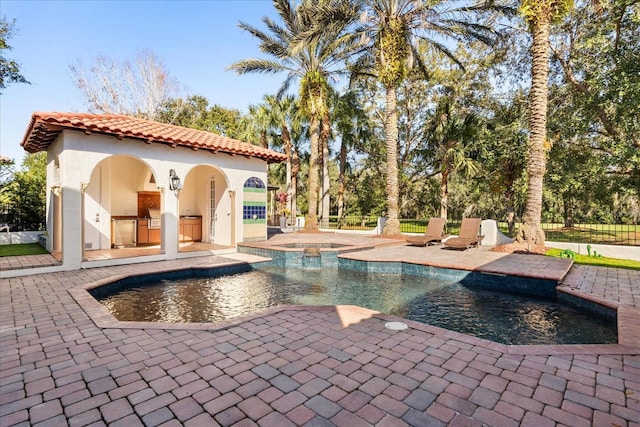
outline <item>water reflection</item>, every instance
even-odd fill
[[[245,273],[221,277],[158,282],[128,289],[105,297],[101,301],[119,320],[181,322],[215,322],[253,313],[260,310],[282,304],[311,305],[356,305],[507,344],[615,343],[617,339],[615,323],[589,317],[577,311],[554,302],[467,288],[460,284],[410,276],[362,273],[338,269],[323,269],[311,270],[270,267]]]

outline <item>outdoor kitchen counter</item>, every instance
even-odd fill
[[[180,216],[179,223],[179,239],[181,242],[190,241],[202,241],[202,217],[197,215],[190,215],[188,216]]]
[[[161,240],[161,228],[154,227],[150,227],[150,218],[137,218],[137,245],[151,245],[160,244]]]

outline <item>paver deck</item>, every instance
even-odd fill
[[[0,426],[21,425],[206,426],[210,425],[267,426],[307,425],[516,426],[640,426],[640,345],[564,346],[542,349],[537,346],[508,346],[413,322],[403,331],[385,330],[384,323],[399,318],[348,307],[292,307],[272,310],[217,327],[202,325],[192,329],[96,326],[91,313],[80,306],[69,291],[88,283],[118,275],[238,261],[244,254],[227,257],[215,256],[2,279],[0,294]],[[634,320],[639,316],[640,273],[635,271],[573,266],[563,278],[563,288],[622,308]],[[479,262],[479,257],[494,257],[493,253],[475,249],[463,253],[441,250],[435,256],[462,268],[476,262],[520,271],[540,271],[547,260],[537,256],[503,257]],[[424,257],[427,249],[394,247],[404,260]],[[390,247],[372,250],[370,256],[392,256]]]
[[[49,254],[41,254],[37,255],[19,256],[0,257],[0,271],[29,269],[41,267],[48,267],[61,265],[61,262],[53,256]]]

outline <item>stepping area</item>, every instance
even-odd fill
[[[509,346],[355,307],[281,307],[219,324],[173,325],[135,324],[109,319],[100,308],[86,301],[86,285],[118,276],[255,261],[261,258],[240,253],[3,278],[0,284],[0,426],[28,425],[157,426],[299,426],[447,426],[640,426],[640,271],[571,265],[571,261],[540,256],[491,252],[485,247],[459,252],[436,247],[409,247],[401,241],[353,235],[287,233],[268,240],[273,245],[301,242],[334,242],[368,249],[340,256],[369,261],[403,262],[447,268],[558,280],[560,292],[618,309],[619,344],[607,345]],[[387,321],[404,321],[410,328],[398,331],[384,328]]]

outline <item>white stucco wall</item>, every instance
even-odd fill
[[[62,189],[63,209],[62,233],[63,237],[63,264],[70,269],[81,268],[83,242],[91,243],[92,248],[110,246],[110,215],[137,215],[137,191],[161,191],[163,219],[162,244],[166,260],[175,258],[178,251],[178,219],[180,215],[203,215],[203,240],[208,236],[209,214],[208,210],[209,188],[209,178],[214,175],[216,182],[217,216],[215,242],[224,245],[230,245],[242,240],[242,197],[230,198],[230,190],[242,195],[242,187],[247,178],[255,176],[267,183],[267,163],[261,160],[181,147],[173,148],[165,144],[153,143],[129,139],[119,140],[115,137],[97,134],[87,134],[77,131],[63,131],[59,137],[51,146],[48,153],[49,159],[47,182],[49,189],[58,184]],[[174,169],[184,185],[178,198],[169,188],[169,169]],[[155,184],[149,182],[150,174],[154,174]],[[55,169],[56,158],[60,166],[59,173]],[[52,214],[48,214],[49,223],[53,222]],[[235,200],[235,205],[231,207],[231,200]],[[231,219],[232,214],[236,216],[235,221]]]
[[[549,247],[560,249],[570,249],[579,254],[586,255],[590,254],[586,246],[590,246],[591,253],[596,252],[604,257],[626,259],[640,261],[640,247],[636,246],[609,245],[599,244],[574,243],[564,242],[552,242],[548,241],[544,244]]]
[[[61,215],[55,216],[55,203],[56,199],[61,204],[61,182],[59,162],[59,156],[63,145],[61,141],[55,141],[49,148],[47,152],[47,186],[46,209],[46,216],[47,230],[50,237],[46,240],[46,249],[50,252],[61,249],[61,243],[60,241],[63,227]]]

